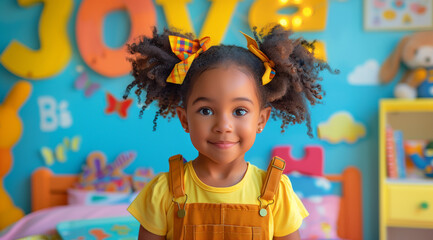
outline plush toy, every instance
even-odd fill
[[[19,110],[28,98],[31,92],[32,86],[30,83],[23,81],[18,81],[13,87],[1,105],[0,103],[0,204],[0,230],[6,227],[24,216],[24,214],[22,210],[16,207],[3,186],[3,179],[9,171],[13,163],[12,148],[20,139],[22,131],[22,123],[18,113]]]
[[[380,70],[379,77],[382,82],[389,83],[396,75],[400,66],[400,62],[403,62],[408,68],[394,90],[394,95],[398,98],[406,98],[413,99],[417,97],[424,98],[433,97],[433,31],[427,31],[423,32],[417,32],[403,38],[399,43],[393,52],[383,64]]]
[[[428,143],[424,149],[424,157],[420,156],[418,153],[413,153],[409,155],[410,158],[418,168],[424,171],[425,176],[429,177],[433,177],[433,141],[432,141]]]
[[[78,182],[74,188],[80,189],[101,191],[114,192],[124,192],[126,193],[131,192],[132,186],[131,182],[126,174],[123,173],[123,169],[127,167],[131,162],[135,161],[136,153],[132,151],[121,153],[112,164],[107,164],[105,153],[98,151],[93,151],[88,156],[86,160],[86,164],[83,169],[83,172],[79,175]]]

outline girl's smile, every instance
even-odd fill
[[[210,141],[209,143],[214,145],[216,147],[222,149],[228,149],[232,147],[233,146],[239,142],[222,141],[210,142],[212,141]]]

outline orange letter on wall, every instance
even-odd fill
[[[89,67],[100,74],[109,77],[116,77],[128,74],[131,68],[130,63],[126,60],[127,56],[126,45],[116,49],[108,48],[103,42],[103,20],[105,15],[112,11],[126,9],[130,15],[131,21],[131,28],[130,35],[127,42],[130,42],[142,34],[150,36],[152,31],[152,27],[156,25],[156,13],[151,0],[112,0],[108,1],[92,0],[83,0],[77,15],[76,34],[78,48],[82,57]]]
[[[225,33],[229,24],[237,3],[239,0],[211,0],[212,3],[200,34],[201,37],[207,36],[211,37],[212,44],[219,44],[224,39]],[[194,31],[187,10],[186,3],[190,3],[190,0],[156,0],[156,3],[162,6],[164,10],[168,25],[184,31],[194,33]]]
[[[43,2],[44,6],[39,24],[40,46],[40,50],[34,50],[29,48],[15,40],[13,40],[1,55],[0,60],[4,67],[17,76],[36,80],[51,77],[58,73],[66,66],[70,59],[72,50],[70,44],[67,34],[67,23],[73,8],[73,0],[18,0],[19,4],[26,7],[39,2]]]

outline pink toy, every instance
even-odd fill
[[[286,161],[286,166],[282,174],[287,174],[293,171],[297,171],[298,172],[306,175],[319,176],[323,176],[324,160],[324,149],[320,146],[307,146],[305,149],[305,154],[304,158],[300,159],[296,159],[291,156],[291,146],[287,145],[288,146],[281,146],[275,147],[272,151],[272,157],[278,156]]]

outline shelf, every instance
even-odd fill
[[[433,185],[433,177],[432,179],[428,178],[407,178],[395,179],[387,178],[385,182],[385,183],[390,184],[408,184],[427,185]]]
[[[386,145],[387,141],[386,130],[388,125],[394,130],[400,130],[403,134],[403,141],[412,140],[421,140],[426,141],[433,140],[433,98],[428,99],[403,100],[401,99],[384,99],[380,101],[379,114],[379,216],[380,240],[389,240],[387,230],[390,227],[407,228],[422,228],[433,229],[433,187],[433,178],[424,177],[424,173],[419,174],[416,172],[406,172],[408,178],[387,178]],[[420,207],[420,204],[427,204],[428,207]]]
[[[418,139],[433,140],[433,127],[426,127],[432,125],[433,121],[433,112],[427,112],[422,111],[416,112],[401,111],[399,112],[388,112],[386,116],[387,120],[386,122],[391,125],[393,129],[400,130],[404,132],[403,136],[405,140]]]

